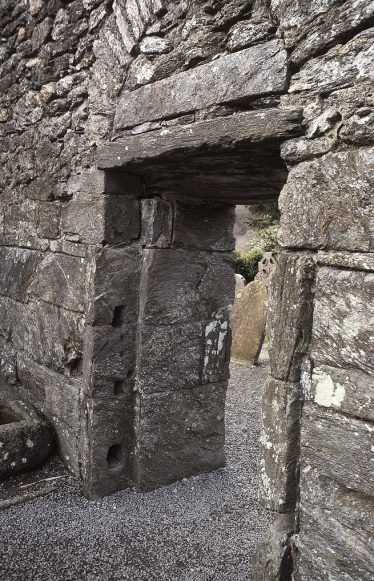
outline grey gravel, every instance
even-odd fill
[[[121,492],[97,502],[90,502],[80,495],[78,482],[71,474],[59,479],[60,487],[50,494],[7,509],[0,512],[0,581],[209,581],[250,581],[250,563],[255,545],[270,523],[271,516],[260,508],[257,501],[256,467],[259,435],[260,393],[268,368],[264,361],[256,369],[233,364],[227,403],[227,467],[209,474],[201,475],[146,494],[141,494],[131,490]],[[64,473],[59,461],[55,458],[43,469],[28,476],[35,480]],[[3,497],[12,487],[16,489],[20,481],[14,480],[2,484]]]

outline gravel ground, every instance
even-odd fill
[[[77,479],[69,475],[52,482],[59,483],[59,488],[50,494],[0,511],[0,581],[249,581],[251,556],[255,545],[270,523],[270,516],[259,507],[256,498],[256,464],[258,451],[260,400],[261,387],[268,369],[265,361],[259,367],[250,369],[236,364],[232,365],[230,386],[227,403],[227,468],[174,484],[147,494],[125,491],[96,502],[89,502],[80,495]],[[58,460],[52,460],[45,468],[28,476],[37,479],[64,473]],[[20,478],[1,486],[4,493],[12,487],[19,490]]]

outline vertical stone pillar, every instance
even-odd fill
[[[233,233],[234,209],[226,206],[190,205],[158,199],[143,200],[143,251],[140,300],[136,390],[134,481],[140,489],[151,489],[191,475],[221,467],[225,464],[224,445],[224,408],[229,368],[229,314],[234,295]]]
[[[82,471],[85,495],[95,499],[133,484],[142,489],[151,489],[190,475],[225,465],[224,444],[224,408],[229,369],[230,339],[228,321],[234,294],[233,228],[234,208],[227,206],[190,205],[160,198],[144,198],[141,183],[117,178],[115,186],[107,181],[105,199],[105,223],[103,244],[91,247],[91,299],[85,335],[84,360],[85,387],[82,402]]]

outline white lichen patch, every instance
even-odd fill
[[[26,446],[29,448],[33,448],[34,446],[34,442],[32,441],[28,438],[26,442]]]
[[[314,399],[316,403],[324,407],[340,407],[345,397],[345,387],[338,383],[334,383],[330,375],[320,369],[316,368],[313,373],[313,380],[315,387],[315,395]]]

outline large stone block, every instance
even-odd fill
[[[19,301],[26,301],[29,288],[37,269],[42,259],[43,255],[39,252],[22,248],[0,247],[0,295],[7,296]]]
[[[318,365],[323,364],[339,368],[347,368],[370,374],[374,372],[374,307],[373,303],[374,285],[374,274],[369,272],[363,272],[323,267],[318,270],[316,285],[312,343],[311,348],[312,357]]]
[[[295,509],[298,493],[299,458],[300,446],[300,422],[302,405],[299,384],[281,381],[269,377],[264,386],[262,401],[262,427],[260,443],[259,474],[259,497],[261,502],[266,508],[280,512],[290,512]]]
[[[206,250],[219,251],[233,251],[235,248],[235,241],[233,231],[235,219],[235,214],[234,207],[205,205],[190,205],[178,203],[176,205],[173,232],[173,247],[176,248]]]
[[[374,568],[374,548],[372,536],[374,505],[373,499],[372,472],[370,465],[373,426],[355,419],[322,410],[315,405],[306,411],[303,423],[300,512],[299,573],[302,579],[312,579],[318,581],[324,581],[328,578],[335,579],[346,579],[350,581],[371,581]]]
[[[137,442],[134,473],[135,484],[141,489],[148,490],[189,476],[225,466],[224,441],[224,406],[227,383],[220,383],[164,394],[142,395],[138,397],[136,422]]]
[[[79,242],[87,244],[100,244],[105,240],[104,225],[104,212],[105,200],[104,196],[95,196],[90,193],[80,192],[74,195],[73,199],[63,206],[61,217],[61,230],[68,235],[74,236]]]
[[[287,247],[368,252],[373,249],[374,233],[374,198],[373,194],[374,176],[374,156],[373,149],[369,147],[336,153],[330,153],[318,159],[300,164],[290,171],[288,181],[281,193],[279,203],[281,214],[281,226],[279,237],[281,244]]]
[[[141,255],[139,245],[130,245],[132,246],[117,248],[105,247],[99,250],[92,258],[94,265],[94,272],[92,276],[92,296],[88,314],[88,321],[95,325],[108,325],[119,326],[123,323],[136,321],[138,313]]]
[[[132,92],[125,91],[122,95],[116,110],[115,123],[115,129],[121,129],[133,126],[156,119],[177,115],[204,108],[211,105],[264,95],[284,92],[287,87],[287,56],[281,40],[273,40],[259,46],[255,46],[208,63],[191,70],[140,88]]]
[[[42,301],[30,301],[27,305],[23,305],[20,317],[14,321],[12,338],[16,349],[23,352],[29,357],[41,364],[59,372],[65,372],[73,376],[80,373],[82,352],[82,339],[84,324],[84,316],[56,307]]]
[[[254,365],[257,363],[265,336],[267,315],[267,292],[265,283],[261,280],[254,280],[237,293],[230,319],[230,325],[232,332],[232,341],[231,356],[235,359]]]
[[[269,349],[271,370],[274,377],[283,380],[298,381],[300,377],[300,371],[302,360],[308,349],[312,330],[313,300],[312,288],[314,281],[314,262],[312,257],[306,254],[281,253],[271,280],[269,290],[269,306],[267,330],[270,341]]]
[[[233,301],[235,283],[233,258],[231,254],[190,251],[175,249],[145,250],[145,262],[143,266],[142,297],[142,313],[144,321],[148,324],[171,324],[195,321],[209,321],[222,309],[229,309]]]
[[[374,427],[373,423],[346,416],[320,407],[314,404],[307,404],[303,411],[301,438],[302,457],[304,474],[307,474],[307,467],[317,468],[321,474],[342,483],[348,488],[353,489],[370,496],[374,496],[374,484],[372,476],[373,440]]]
[[[142,210],[141,214],[142,226],[142,246],[149,247],[166,248],[170,246],[172,237],[174,216],[174,208],[172,202],[158,198],[142,200]]]
[[[111,326],[86,327],[84,339],[84,367],[86,382],[86,388],[91,396],[100,397],[112,397],[117,394],[128,393],[134,388],[137,345],[137,325],[130,323],[126,323],[117,329]]]
[[[17,370],[19,379],[23,388],[26,389],[36,406],[51,423],[56,425],[56,431],[59,432],[58,426],[61,422],[76,429],[80,426],[80,402],[82,386],[82,379],[76,379],[57,373],[52,370],[38,364],[34,361],[21,353],[17,355]]]
[[[85,259],[77,257],[54,253],[49,253],[43,259],[38,266],[35,272],[28,293],[46,302],[69,309],[73,311],[84,312],[86,305],[87,263]]]
[[[162,392],[196,386],[202,383],[201,375],[204,363],[205,345],[204,331],[205,327],[204,323],[193,322],[174,325],[141,325],[139,332],[139,351],[137,389],[145,393]]]
[[[82,437],[82,473],[84,494],[91,499],[97,499],[125,488],[131,485],[131,467],[133,448],[133,420],[134,406],[133,402],[134,394],[111,398],[99,399],[86,398],[82,404],[82,413],[84,420],[84,425]]]
[[[343,369],[321,364],[323,365],[314,366],[312,374],[312,398],[318,405],[329,408],[364,419],[368,419],[374,421],[374,383],[373,376],[353,369]]]

